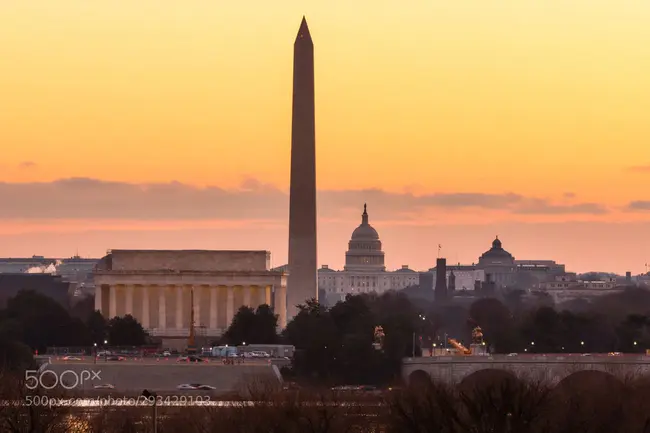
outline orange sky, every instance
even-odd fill
[[[112,247],[109,239],[82,234],[86,229],[127,230],[136,247],[149,247],[150,241],[141,232],[141,213],[100,218],[96,213],[74,222],[74,215],[50,215],[51,207],[39,210],[39,223],[34,222],[22,194],[31,182],[44,183],[29,194],[47,194],[49,181],[78,177],[132,184],[180,182],[193,194],[192,186],[213,186],[237,191],[243,180],[254,179],[284,191],[288,187],[292,44],[302,15],[306,14],[315,44],[318,184],[322,191],[340,191],[327,210],[321,205],[321,230],[329,230],[337,243],[320,242],[320,262],[340,265],[348,237],[357,222],[362,203],[367,200],[382,237],[395,239],[386,259],[393,268],[408,262],[419,268],[436,260],[430,248],[444,238],[451,254],[471,263],[487,247],[494,235],[518,224],[551,224],[559,242],[540,251],[535,245],[540,229],[517,231],[516,257],[564,259],[570,268],[643,271],[649,255],[644,203],[627,212],[630,202],[649,200],[650,156],[646,150],[650,129],[650,3],[644,0],[490,1],[387,0],[263,2],[114,0],[110,2],[29,0],[3,2],[0,6],[0,139],[3,145],[0,166],[1,196],[15,211],[0,214],[0,255],[49,252],[66,256],[84,238],[88,256]],[[162,238],[187,226],[207,230],[254,230],[268,208],[260,208],[261,215],[216,215],[208,208],[202,216],[149,216],[145,228],[159,227]],[[488,194],[522,196],[523,203],[494,209],[493,204],[449,205],[448,201],[403,199],[404,192],[420,195]],[[267,248],[283,260],[286,255],[283,215],[274,215],[279,228],[251,241],[210,241],[210,248]],[[408,232],[400,222],[407,214],[426,227],[454,227],[429,233],[423,243],[406,248],[395,246]],[[43,234],[63,231],[71,236],[30,246],[16,240],[19,233],[38,239]],[[89,203],[104,196],[98,193],[78,203],[73,192],[68,206],[127,206],[120,202]],[[604,234],[621,241],[617,258],[606,258]],[[575,221],[598,223],[600,228],[576,238]],[[585,248],[569,254],[561,239],[571,239]],[[366,195],[368,187],[394,193],[390,198]],[[183,248],[184,242],[170,241],[170,247]],[[485,232],[470,234],[477,223]],[[402,205],[400,216],[391,210]]]

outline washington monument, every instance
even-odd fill
[[[314,63],[313,44],[306,20],[303,18],[294,45],[293,84],[291,155],[289,234],[289,251],[288,256],[289,274],[287,284],[287,318],[295,317],[297,311],[296,306],[312,298],[318,298],[317,279],[317,227],[316,194],[315,135],[314,74]]]

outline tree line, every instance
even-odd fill
[[[277,322],[269,318],[264,326],[252,319],[256,316],[252,310],[244,308],[238,312],[222,342],[239,345],[242,341],[261,343],[282,342],[296,346],[296,350],[291,369],[284,372],[299,379],[336,384],[364,384],[387,385],[399,379],[401,361],[404,357],[419,356],[435,347],[444,347],[448,338],[454,338],[470,346],[471,332],[477,325],[482,328],[485,344],[492,353],[606,353],[610,352],[641,353],[650,348],[650,290],[631,288],[619,294],[608,295],[589,303],[579,300],[555,307],[547,298],[524,301],[516,292],[499,293],[495,298],[480,298],[465,306],[453,300],[445,303],[430,303],[410,299],[402,292],[388,292],[381,295],[369,294],[351,296],[329,308],[313,300],[299,306],[299,312],[280,336],[276,337],[273,331]],[[385,335],[380,349],[376,348],[374,330],[381,325]],[[265,310],[269,317],[273,312]]]
[[[106,344],[113,346],[139,346],[147,343],[147,335],[141,325],[132,316],[118,317],[107,320],[97,311],[92,311],[84,318],[76,317],[57,302],[47,296],[31,291],[20,291],[17,295],[9,299],[5,308],[0,311],[0,361],[7,365],[23,365],[28,362],[34,354],[44,354],[48,347],[95,347],[100,347]]]
[[[292,344],[296,349],[291,367],[283,373],[298,380],[332,384],[365,384],[386,385],[398,381],[402,358],[424,354],[435,345],[443,346],[448,338],[455,338],[468,345],[471,339],[471,330],[478,325],[482,328],[486,345],[492,353],[601,353],[614,352],[641,353],[650,347],[650,290],[631,288],[619,294],[605,296],[590,303],[578,301],[556,306],[545,297],[531,302],[516,292],[497,293],[496,297],[472,300],[468,305],[455,300],[442,303],[425,302],[410,298],[403,292],[392,292],[351,296],[329,308],[312,299],[299,307],[298,313],[281,334],[277,333],[278,318],[267,304],[254,309],[244,306],[238,310],[225,334],[211,344]],[[6,361],[29,359],[37,350],[40,354],[50,346],[101,346],[105,340],[109,346],[137,346],[151,341],[136,319],[130,316],[105,320],[97,310],[78,318],[46,296],[23,291],[8,301],[6,308],[0,311],[0,357]],[[380,325],[385,335],[379,348],[373,331]]]

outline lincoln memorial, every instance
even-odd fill
[[[151,335],[171,339],[189,336],[192,296],[194,301],[194,324],[197,334],[212,337],[220,336],[229,326],[234,315],[241,306],[257,307],[263,304],[271,305],[279,318],[280,329],[286,326],[286,274],[280,271],[270,271],[270,252],[262,251],[153,250],[112,250],[99,261],[94,270],[94,276],[96,287],[95,308],[107,318],[129,314],[136,318]]]

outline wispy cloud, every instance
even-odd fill
[[[580,203],[564,205],[554,204],[550,203],[546,200],[540,199],[529,199],[520,207],[513,212],[520,214],[553,215],[568,214],[601,215],[608,213],[609,211],[605,206],[595,203]]]
[[[630,211],[650,211],[650,201],[633,201],[628,204],[628,205],[626,209]]]
[[[638,166],[630,166],[626,168],[626,171],[638,173],[650,173],[650,165],[640,165]]]
[[[169,221],[174,220],[285,220],[288,216],[288,195],[286,191],[254,179],[246,179],[236,190],[217,187],[197,187],[177,182],[144,184],[103,181],[89,178],[69,178],[51,182],[31,183],[0,183],[0,202],[12,205],[0,207],[0,219],[44,219],[151,220]],[[501,194],[475,193],[441,193],[421,195],[383,191],[379,189],[360,190],[327,190],[318,192],[319,216],[329,218],[337,218],[351,209],[361,210],[363,203],[368,203],[374,220],[394,220],[414,218],[427,209],[446,209],[451,211],[484,210],[504,212],[516,215],[601,215],[608,211],[605,206],[595,203],[556,204],[549,200],[525,196],[509,192]]]
[[[35,162],[31,161],[24,161],[19,164],[19,168],[24,169],[34,168],[37,164]]]

